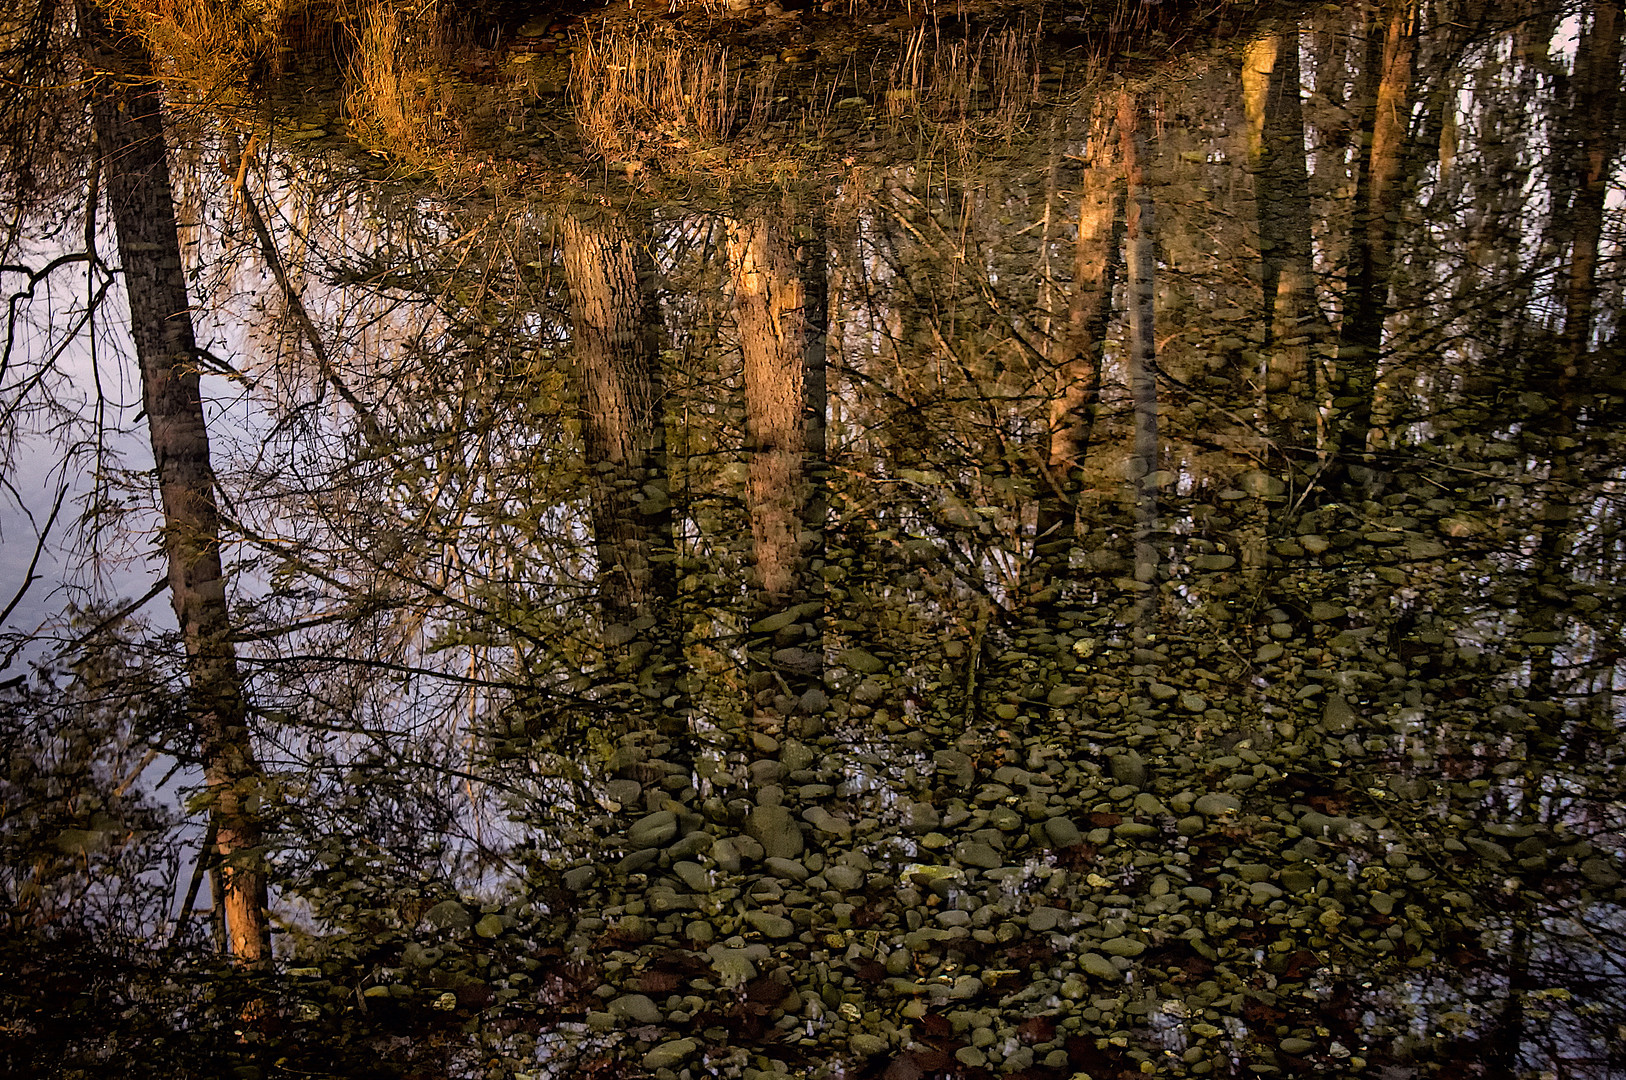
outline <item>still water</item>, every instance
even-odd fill
[[[109,1007],[92,1023],[66,1004],[24,1009],[8,975],[12,1028],[62,1062],[165,1060],[175,1075],[818,1077],[1626,1076],[1622,666],[1621,10],[1604,2],[1193,14],[1147,7],[1097,14],[659,10],[532,18],[488,39],[365,12],[341,78],[294,63],[253,107],[173,109],[166,135],[204,388],[232,642],[253,750],[230,784],[246,801],[167,808],[87,761],[154,750],[212,776],[198,662],[162,618],[137,612],[75,645],[78,670],[12,706],[15,747],[39,747],[42,720],[69,709],[107,748],[13,760],[13,778],[64,769],[94,789],[42,825],[8,817],[7,861],[22,868],[32,841],[58,853],[8,877],[20,946],[133,981],[62,991]],[[244,958],[223,878],[187,885],[202,821],[264,831],[245,857],[266,856],[275,959],[253,972],[210,966],[222,940]],[[119,542],[152,544],[152,473],[93,478],[145,530]]]

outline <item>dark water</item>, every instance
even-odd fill
[[[6,1061],[42,1075],[163,1063],[170,1075],[1034,1077],[1229,1076],[1615,1077],[1623,1074],[1622,411],[1619,4],[1488,5],[1229,20],[1197,51],[1172,15],[1120,17],[1122,37],[1088,37],[1089,17],[960,25],[851,46],[813,17],[740,35],[762,52],[732,84],[722,54],[625,27],[575,41],[575,76],[550,36],[520,55],[472,53],[487,90],[423,82],[396,122],[351,84],[349,132],[444,181],[365,174],[327,113],[258,125],[242,194],[218,116],[172,123],[170,156],[199,342],[211,351],[204,386],[234,641],[255,761],[232,780],[246,810],[165,807],[157,773],[114,791],[147,746],[203,784],[199,676],[175,634],[105,598],[68,631],[75,674],[8,687]],[[237,812],[264,834],[226,864],[268,856],[276,961],[255,973],[218,964],[209,873],[178,924],[203,824]],[[99,517],[104,546],[143,549],[157,515],[149,472],[84,481],[132,509]],[[1174,55],[1086,64],[1089,49],[1137,41]],[[476,186],[483,154],[533,171]]]

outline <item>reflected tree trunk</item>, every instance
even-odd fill
[[[1148,589],[1137,606],[1139,622],[1147,621],[1156,609],[1159,556],[1156,540],[1158,512],[1155,476],[1158,470],[1158,413],[1155,324],[1155,221],[1153,201],[1144,176],[1148,148],[1142,121],[1142,106],[1133,96],[1126,94],[1120,98],[1118,123],[1127,187],[1124,236],[1127,294],[1129,383],[1133,413],[1132,469],[1135,510],[1134,543],[1135,579]]]
[[[1370,433],[1396,235],[1403,190],[1413,93],[1413,59],[1417,16],[1412,0],[1398,0],[1390,6],[1384,28],[1369,39],[1364,70],[1363,117],[1359,133],[1362,153],[1357,162],[1354,218],[1334,380],[1336,414],[1331,435],[1335,478],[1342,479],[1351,463],[1365,456]]]
[[[1553,603],[1552,596],[1573,595],[1585,572],[1577,563],[1577,539],[1588,504],[1585,431],[1580,426],[1583,391],[1589,380],[1598,298],[1598,267],[1610,175],[1619,152],[1623,10],[1619,0],[1603,0],[1590,5],[1590,21],[1579,41],[1568,95],[1559,94],[1558,143],[1570,156],[1553,164],[1553,233],[1568,244],[1568,258],[1560,268],[1564,320],[1552,353],[1538,388],[1554,399],[1556,407],[1530,426],[1543,434],[1548,463],[1526,596],[1519,609],[1529,613],[1528,631],[1549,642],[1563,634],[1578,655],[1598,646],[1587,641],[1586,616]],[[1548,787],[1581,767],[1593,751],[1595,734],[1612,724],[1611,711],[1594,690],[1611,684],[1616,658],[1559,660],[1559,648],[1550,644],[1532,650],[1529,699],[1540,702],[1586,702],[1550,715],[1532,711],[1524,735],[1523,793],[1517,811],[1520,824],[1551,825],[1558,806]],[[1546,913],[1526,907],[1512,914],[1507,959],[1506,999],[1486,1037],[1486,1075],[1494,1080],[1510,1080],[1524,1074],[1521,1064],[1533,1017],[1526,1011],[1526,997],[1543,984],[1532,969],[1535,930],[1547,924]]]
[[[216,908],[223,913],[231,954],[240,965],[256,965],[269,959],[268,888],[263,849],[263,825],[256,809],[265,777],[253,751],[242,677],[235,656],[209,442],[197,368],[197,351],[178,235],[164,136],[161,92],[144,45],[87,4],[78,5],[78,20],[93,66],[103,73],[92,93],[93,120],[124,271],[133,337],[164,522],[162,534],[172,601],[185,646],[190,687],[189,712],[203,764],[218,862]]]
[[[784,613],[795,612],[760,649],[772,656],[777,685],[764,692],[779,700],[776,712],[789,716],[822,679],[820,624],[825,498],[828,317],[827,246],[822,212],[761,215],[729,223],[728,242],[743,367],[746,406],[747,500],[759,594],[755,609],[778,625]],[[803,233],[793,240],[792,227]]]
[[[675,595],[673,513],[667,473],[663,392],[658,365],[660,315],[655,290],[655,272],[646,230],[636,231],[618,218],[565,215],[560,226],[565,274],[571,295],[572,327],[590,498],[590,510],[608,655],[621,672],[637,679],[646,696],[659,699],[668,695],[676,674],[674,633],[668,624]],[[669,736],[687,735],[687,717],[664,707],[658,727]]]
[[[1103,354],[1117,280],[1123,197],[1115,117],[1109,109],[1096,109],[1086,143],[1086,163],[1082,170],[1072,272],[1073,287],[1068,299],[1066,324],[1059,338],[1061,352],[1052,371],[1047,408],[1045,471],[1037,507],[1035,595],[1044,595],[1067,570],[1070,552],[1076,545],[1077,502],[1084,487],[1083,471],[1099,410]]]
[[[1249,165],[1254,180],[1265,334],[1263,384],[1271,434],[1283,448],[1313,445],[1318,380],[1310,351],[1318,318],[1312,273],[1311,214],[1300,77],[1299,36],[1294,33],[1264,35],[1246,48],[1242,78],[1248,127]]]

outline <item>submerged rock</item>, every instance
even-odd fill
[[[613,1016],[639,1024],[660,1024],[664,1018],[662,1013],[650,998],[642,994],[629,994],[613,999],[608,1006],[608,1010]]]
[[[649,848],[663,845],[676,838],[679,828],[677,816],[673,811],[660,811],[650,814],[633,823],[627,830],[626,835],[628,845],[635,849]]]
[[[765,856],[774,858],[795,859],[804,851],[805,843],[801,830],[790,810],[782,806],[759,806],[748,815],[745,828],[748,835],[759,843]]]
[[[698,1043],[692,1038],[682,1038],[665,1043],[650,1050],[643,1057],[642,1064],[647,1069],[671,1068],[683,1062],[693,1055],[698,1048]]]
[[[766,936],[776,938],[788,938],[795,932],[795,926],[791,920],[765,911],[756,910],[745,913],[744,919],[751,926]]]
[[[1046,836],[1052,845],[1059,848],[1071,847],[1082,842],[1083,836],[1076,824],[1069,818],[1057,816],[1044,821],[1043,829]]]

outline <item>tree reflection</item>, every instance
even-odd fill
[[[1119,72],[1026,66],[1024,36],[910,32],[873,103],[855,80],[843,106],[899,140],[883,155],[678,199],[662,141],[707,109],[723,52],[693,81],[663,44],[633,104],[596,97],[587,148],[645,156],[544,206],[499,191],[477,198],[365,181],[346,163],[249,144],[225,172],[189,175],[205,282],[189,299],[204,333],[242,346],[211,488],[221,512],[164,537],[240,553],[231,601],[246,613],[211,635],[252,686],[257,734],[242,748],[267,771],[286,952],[265,976],[281,1003],[222,1061],[358,1071],[408,1037],[403,1073],[993,1075],[1614,1075],[1621,994],[1618,240],[1620,5],[1600,0],[1577,14],[1500,5],[1325,9],[1240,35],[1222,56]],[[83,853],[3,878],[42,957],[46,913],[112,865],[111,813],[18,795],[52,823],[6,826],[7,852]],[[60,707],[17,698],[16,766],[95,789],[89,748],[59,753],[36,736]],[[787,130],[779,102],[765,102],[730,139]],[[593,47],[636,66],[642,26]],[[224,1014],[199,1007],[183,1023],[212,1031]],[[755,85],[802,87],[787,66]]]

